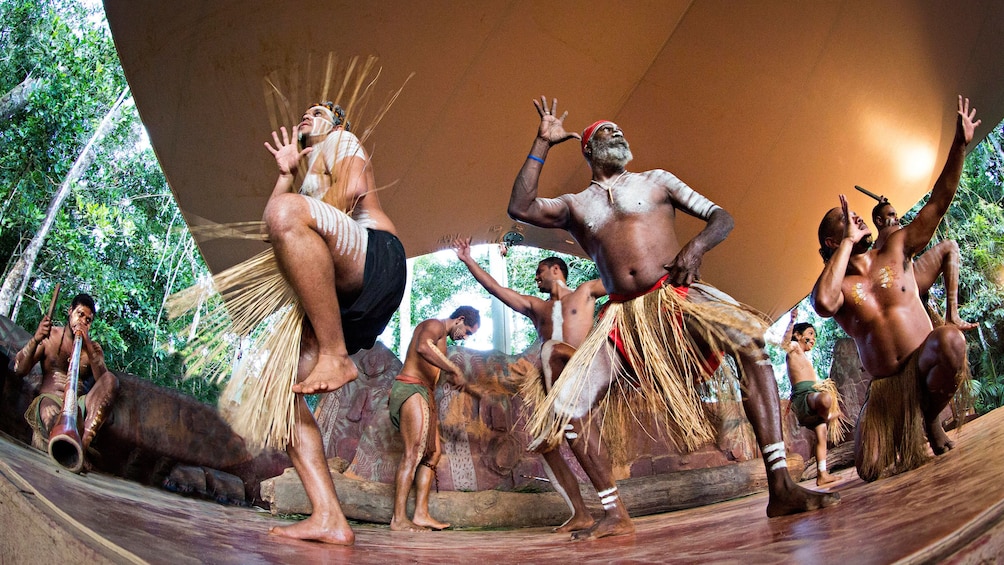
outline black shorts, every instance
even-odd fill
[[[371,348],[379,335],[383,332],[393,315],[398,310],[405,290],[407,274],[405,251],[399,239],[388,231],[368,230],[368,244],[364,272],[364,281],[361,293],[352,304],[341,308],[342,326],[348,353],[352,354],[362,349]]]

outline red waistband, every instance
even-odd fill
[[[399,374],[394,379],[405,384],[423,385],[428,386],[428,385],[423,379],[409,375],[405,374]]]
[[[669,272],[656,282],[653,286],[646,290],[634,293],[627,294],[609,293],[609,302],[626,302],[648,294],[657,290],[664,286],[669,277]],[[688,295],[690,287],[673,286],[673,288],[682,298]]]

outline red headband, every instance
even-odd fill
[[[596,129],[606,124],[613,124],[613,122],[606,120],[600,120],[595,122],[589,126],[583,131],[582,136],[581,145],[582,143],[582,151],[585,152],[589,141],[590,141]]]

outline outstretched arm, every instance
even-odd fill
[[[791,310],[790,321],[785,331],[784,335],[782,339],[782,347],[786,347],[791,341],[793,336],[793,330],[796,323],[797,315],[797,307]]]
[[[938,226],[955,196],[959,183],[964,163],[966,146],[972,141],[976,127],[980,126],[981,120],[975,120],[976,110],[970,107],[970,101],[960,95],[958,99],[958,114],[955,135],[944,167],[932,190],[930,199],[921,209],[913,221],[903,229],[904,245],[907,256],[911,256],[925,247],[931,240]]]
[[[482,269],[472,257],[470,249],[470,238],[454,240],[452,245],[456,252],[458,258],[468,269],[481,286],[506,305],[519,313],[529,317],[533,316],[533,300],[539,300],[532,297],[521,294],[509,288],[502,286],[488,273]]]
[[[863,237],[868,233],[862,222],[856,215],[852,217],[848,210],[848,205],[845,196],[841,194],[840,199],[845,225],[844,234],[835,251],[825,266],[812,291],[811,298],[815,310],[821,317],[831,317],[836,314],[843,305],[843,299],[842,286],[853,247]]]
[[[541,119],[539,129],[530,151],[514,183],[508,208],[508,215],[514,219],[545,228],[561,228],[566,225],[569,213],[567,205],[562,199],[538,198],[538,182],[542,167],[551,146],[573,138],[580,139],[580,134],[565,131],[563,123],[568,111],[557,117],[557,100],[553,99],[552,106],[548,108],[546,98],[542,96],[539,102],[534,99],[534,104]]]
[[[267,140],[264,144],[267,150],[275,157],[280,173],[273,191],[272,195],[290,192],[295,176],[301,158],[312,152],[313,148],[309,147],[302,150],[298,149],[295,132],[292,139],[284,126],[279,129],[282,135],[281,140],[277,132],[273,131],[272,136],[275,143],[274,148]]]

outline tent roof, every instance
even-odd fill
[[[665,168],[731,212],[737,224],[729,238],[705,257],[703,277],[739,299],[776,316],[807,295],[821,267],[815,233],[821,216],[846,192],[855,210],[867,214],[874,202],[852,189],[856,183],[886,196],[903,211],[923,196],[938,176],[954,131],[956,94],[970,96],[983,121],[982,135],[1004,117],[1004,4],[990,0],[952,3],[905,0],[813,2],[703,2],[663,0],[627,4],[593,0],[574,2],[351,2],[304,0],[293,5],[275,0],[138,2],[134,0],[104,0],[107,16],[135,101],[171,187],[189,222],[259,220],[275,178],[274,161],[262,146],[272,130],[262,80],[272,72],[301,82],[287,93],[296,109],[319,95],[324,56],[380,56],[379,100],[415,74],[369,140],[378,185],[390,185],[380,197],[411,257],[440,249],[455,235],[471,235],[475,242],[495,241],[514,225],[505,212],[511,185],[535,134],[538,118],[531,101],[543,94],[558,99],[569,129],[579,131],[597,118],[612,119],[623,128],[636,157],[630,169]],[[590,174],[575,142],[552,148],[540,183],[543,197],[582,190]],[[199,244],[211,270],[218,271],[248,257],[262,244],[216,240]],[[526,244],[581,254],[565,232],[525,227]],[[689,218],[680,221],[682,235],[689,238],[702,224]]]

